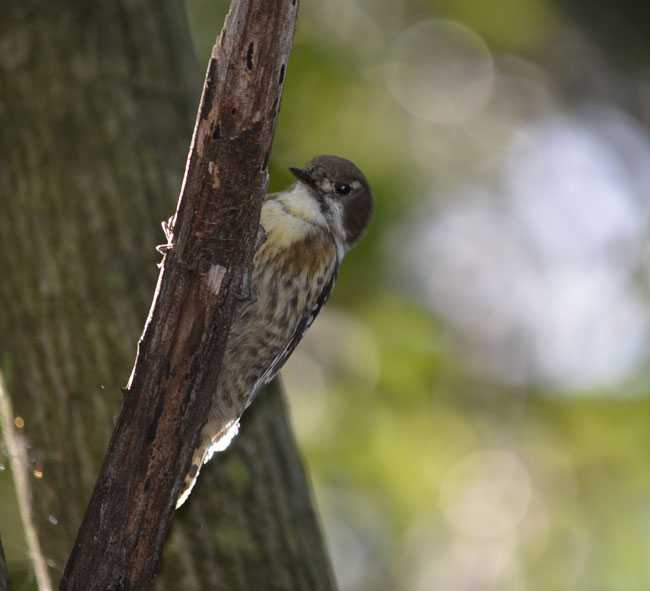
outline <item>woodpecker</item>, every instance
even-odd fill
[[[328,299],[335,283],[339,267],[347,251],[360,239],[372,215],[373,199],[369,184],[360,169],[351,161],[333,155],[322,155],[314,158],[303,168],[289,168],[296,180],[287,190],[266,196],[262,206],[255,253],[246,291],[248,296],[240,305],[230,330],[216,392],[212,399],[208,419],[201,432],[200,442],[193,455],[191,467],[183,483],[176,507],[180,507],[188,498],[204,463],[210,460],[214,452],[225,450],[238,431],[239,419],[263,386],[272,380],[290,356]]]

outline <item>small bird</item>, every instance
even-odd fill
[[[372,216],[373,198],[367,179],[355,164],[343,158],[330,155],[322,155],[312,159],[304,168],[289,168],[297,181],[285,191],[267,195],[262,206],[255,253],[246,291],[248,296],[241,304],[231,326],[217,388],[212,400],[208,419],[201,432],[200,443],[193,455],[191,467],[183,483],[176,507],[180,507],[188,498],[204,463],[210,460],[214,452],[226,449],[238,431],[240,417],[254,399],[261,387],[273,379],[292,353],[328,298],[333,288],[339,267],[346,252],[360,239]]]

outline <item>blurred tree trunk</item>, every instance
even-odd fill
[[[9,576],[8,572],[4,553],[1,538],[0,541],[0,591],[9,591]]]
[[[174,0],[120,0],[106,4],[77,1],[9,0],[0,23],[0,115],[2,119],[0,179],[2,210],[0,217],[0,335],[0,367],[13,414],[5,419],[28,454],[29,466],[22,465],[25,487],[18,493],[36,533],[35,560],[46,566],[40,589],[55,588],[92,489],[120,402],[120,387],[126,382],[157,276],[155,245],[164,241],[158,224],[171,213],[178,193],[200,87],[182,5]],[[241,435],[231,450],[207,466],[191,499],[175,521],[156,589],[245,589],[330,590],[334,585],[301,463],[288,424],[280,391],[265,394],[245,418]]]

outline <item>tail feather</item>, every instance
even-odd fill
[[[228,422],[226,426],[222,428],[215,434],[210,422],[202,429],[202,440],[192,456],[192,462],[184,480],[176,505],[176,509],[182,506],[189,497],[197,481],[202,466],[209,461],[216,452],[221,452],[228,448],[230,444],[239,431],[239,419]]]

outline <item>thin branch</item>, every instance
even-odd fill
[[[63,591],[145,590],[158,569],[162,548],[171,523],[175,500],[216,387],[221,361],[243,276],[251,261],[261,205],[268,178],[266,170],[298,8],[296,0],[234,0],[223,30],[210,59],[179,202],[150,312],[138,348],[138,353],[115,431],[60,586]]]
[[[0,427],[3,434],[14,481],[19,511],[24,529],[25,536],[39,591],[52,591],[53,587],[34,523],[34,519],[31,499],[32,495],[28,474],[29,466],[29,461],[24,439],[17,433],[16,420],[12,408],[11,401],[2,372],[0,372]],[[0,591],[4,590],[0,582]]]

